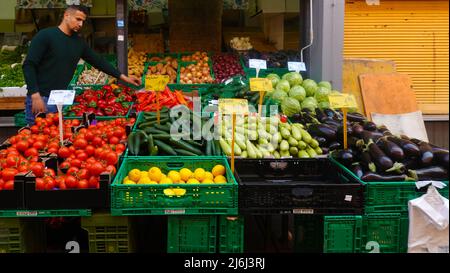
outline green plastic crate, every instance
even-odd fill
[[[365,215],[362,226],[361,252],[373,252],[388,253],[405,253],[407,249],[408,227],[408,216],[404,214],[394,213],[384,213],[382,214],[373,214]],[[378,250],[369,246],[376,243],[379,247]]]
[[[345,172],[365,186],[365,214],[374,213],[408,213],[408,201],[419,197],[425,193],[425,191],[418,191],[414,182],[365,182],[359,179],[356,175],[334,159],[334,158],[330,156],[330,160],[344,170]],[[448,186],[443,189],[438,189],[441,195],[449,199],[448,181],[442,181]]]
[[[230,216],[232,217],[226,216],[218,216],[219,226],[219,253],[244,253],[244,218],[242,217]]]
[[[81,217],[81,227],[88,232],[89,250],[90,253],[132,253],[135,248],[135,243],[131,219],[128,217],[114,217],[107,213],[98,213],[93,215],[90,217]]]
[[[35,253],[44,252],[46,246],[45,223],[36,219],[0,218],[0,253]]]
[[[110,77],[108,74],[106,81],[102,82],[98,82],[97,84],[78,84],[79,77],[82,75],[83,71],[87,69],[91,69],[92,67],[91,65],[85,62],[83,65],[81,65],[77,66],[77,72],[72,80],[71,85],[75,86],[88,87],[98,85],[104,85],[108,83],[109,81]],[[81,69],[78,67],[81,66]]]
[[[217,228],[217,216],[168,216],[168,223],[167,253],[216,253]]]
[[[362,216],[324,216],[324,222],[323,253],[359,253],[361,249],[361,241],[362,223],[363,221]]]
[[[187,214],[191,215],[204,214],[218,214],[237,215],[238,211],[238,186],[225,157],[209,157],[205,156],[191,157],[175,157],[167,156],[165,157],[129,157],[124,159],[111,187],[111,211],[113,215],[150,215]],[[124,178],[132,169],[147,170],[153,167],[159,167],[163,173],[167,174],[171,170],[179,170],[182,168],[187,168],[193,170],[197,168],[203,168],[210,171],[217,163],[225,166],[226,170],[227,184],[174,184],[170,185],[152,184],[145,185],[141,184],[131,185],[123,185],[122,182]],[[164,194],[164,189],[174,189],[176,188],[185,189],[186,193],[181,196],[168,196]]]
[[[294,215],[294,251],[297,253],[321,253],[323,250],[323,244],[324,240],[323,233],[324,235],[323,228],[324,224],[323,220],[323,216],[319,215]]]
[[[27,126],[27,124],[25,116],[25,112],[20,112],[14,115],[14,123],[16,127],[22,127]]]
[[[84,69],[84,65],[82,64],[78,64],[76,68],[73,76],[71,81],[70,82],[69,87],[71,87],[76,86],[79,75],[81,74]]]

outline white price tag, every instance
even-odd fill
[[[75,97],[75,90],[52,90],[49,97],[47,105],[59,105],[57,104],[64,105],[72,105]]]
[[[346,195],[345,197],[345,201],[350,202],[352,201],[352,195]]]
[[[117,41],[124,41],[124,35],[118,35],[117,39],[119,40]]]
[[[299,72],[300,71],[306,71],[306,64],[303,62],[288,62],[288,70],[291,71]]]
[[[249,59],[249,66],[250,68],[261,69],[267,69],[267,64],[266,60],[258,59]]]

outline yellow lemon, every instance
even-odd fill
[[[202,184],[214,184],[214,181],[212,179],[206,178],[202,181]]]
[[[186,182],[182,180],[181,180],[176,184],[186,184]]]
[[[170,171],[168,174],[168,178],[170,178],[174,183],[178,183],[181,179],[181,178],[180,174],[176,171]]]
[[[149,181],[151,182],[147,184],[158,184],[158,183],[154,181]]]
[[[140,180],[136,183],[139,184],[148,184],[152,181],[151,180],[149,177],[145,176],[141,176]]]
[[[138,182],[139,181],[141,177],[141,173],[140,170],[136,169],[134,169],[130,171],[128,175],[129,179],[135,182]]]
[[[160,184],[173,184],[173,182],[170,178],[166,177],[166,178],[161,179]]]
[[[184,169],[181,169],[179,173],[180,173],[181,180],[186,181],[187,181],[192,177],[193,173],[191,172],[192,171],[186,168],[182,168]]]
[[[196,179],[194,178],[189,179],[186,183],[187,184],[200,184],[200,182]]]
[[[216,176],[214,179],[214,182],[220,184],[226,183],[227,182],[226,178],[222,175],[218,175],[220,176]]]
[[[178,189],[173,189],[173,193],[174,192],[176,196],[181,196],[185,194],[186,193],[186,189],[182,189],[176,188]]]
[[[125,185],[133,185],[137,183],[131,180],[127,180],[122,183]]]
[[[162,178],[162,174],[163,175],[161,171],[158,167],[152,167],[148,172],[148,176],[151,180],[156,182],[160,182]]]
[[[210,172],[205,172],[205,176],[204,180],[210,179],[208,180],[213,180],[214,178],[213,174]]]
[[[202,168],[197,168],[194,172],[194,178],[198,180],[198,181],[202,181],[205,177],[205,173],[206,173],[204,169]]]
[[[225,167],[222,165],[217,165],[212,169],[212,173],[215,177],[221,175],[223,175],[221,176],[225,175]]]
[[[141,171],[141,177],[148,177],[148,172],[146,171]]]
[[[122,181],[122,183],[128,180],[130,180],[128,176],[126,176]]]

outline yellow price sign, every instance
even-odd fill
[[[266,78],[250,78],[250,90],[256,92],[261,91],[268,92],[273,91],[272,81]]]
[[[343,108],[357,108],[357,104],[356,100],[354,96],[350,94],[346,94],[342,93],[344,94],[334,95],[335,94],[331,95],[328,96],[331,109],[332,108],[338,109]]]
[[[145,79],[145,89],[157,92],[164,91],[166,87],[170,80],[169,76],[167,75],[147,75]]]
[[[245,115],[249,113],[248,102],[246,99],[219,99],[219,113],[227,115],[229,114],[230,115],[234,114],[239,115]]]

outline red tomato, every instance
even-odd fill
[[[3,186],[3,190],[14,190],[14,180],[10,180],[6,182],[5,182]]]
[[[34,125],[30,127],[30,129],[33,134],[37,134],[39,131],[39,127],[36,125]]]
[[[97,188],[97,186],[99,183],[99,178],[95,176],[91,176],[88,181],[89,187],[90,188]]]
[[[92,144],[97,147],[101,146],[102,144],[102,138],[98,136],[95,136],[92,141]]]
[[[117,164],[118,158],[117,154],[114,152],[108,152],[105,156],[105,158],[107,165],[113,165]]]
[[[94,138],[95,137],[94,133],[90,130],[88,130],[85,135],[85,139],[89,142],[91,142]]]
[[[69,169],[71,167],[70,162],[66,161],[65,161],[59,165],[59,168],[62,169]]]
[[[67,175],[69,176],[66,176],[64,180],[65,184],[67,187],[68,188],[76,188],[78,187],[78,183],[77,179],[73,176],[71,175]]]
[[[46,151],[49,153],[53,154],[57,154],[58,152],[58,148],[50,148]]]
[[[64,179],[63,177],[63,181],[60,182],[58,187],[59,187],[60,190],[66,190],[67,188],[66,184],[65,183]]]
[[[105,170],[103,166],[100,162],[97,162],[93,164],[89,166],[88,165],[88,169],[90,174],[96,176],[100,175]]]
[[[36,190],[43,190],[45,189],[45,185],[44,180],[43,178],[36,178]]]
[[[39,162],[39,157],[37,156],[34,156],[30,157],[28,161],[31,163],[34,162]]]
[[[55,187],[55,181],[53,177],[48,176],[44,178],[45,190],[53,190]]]
[[[30,168],[33,173],[36,177],[43,177],[44,175],[44,164],[41,162],[35,162],[31,163],[31,168]]]
[[[22,141],[18,141],[16,145],[17,150],[21,152],[25,152],[26,150],[27,148],[28,150],[29,145],[28,141],[20,140]]]
[[[78,188],[80,189],[84,189],[89,188],[88,180],[87,179],[83,179],[79,181],[78,184]]]
[[[38,150],[35,148],[30,148],[25,151],[25,156],[27,157],[34,156],[38,156],[39,154]]]
[[[46,168],[45,170],[44,168],[44,177],[48,176],[54,178],[56,175],[54,170],[50,168]]]
[[[75,148],[79,149],[83,149],[86,148],[87,144],[87,141],[86,140],[82,138],[77,138],[79,139],[75,140],[74,144]]]
[[[77,167],[71,166],[73,167],[71,167],[67,170],[67,174],[72,176],[76,176],[79,171],[79,168]]]
[[[88,179],[90,176],[89,171],[86,169],[80,169],[77,174],[77,177],[81,179]]]
[[[39,140],[38,140],[33,144],[33,148],[37,149],[39,151],[43,149],[44,147],[45,146],[43,142]]]
[[[88,156],[91,156],[95,154],[95,147],[91,145],[88,145],[85,149],[86,152]]]
[[[71,162],[71,166],[79,168],[81,167],[81,162],[82,164],[81,160],[80,160],[76,158],[74,159],[72,159]]]
[[[117,144],[121,141],[120,140],[118,137],[114,136],[111,136],[113,137],[109,138],[109,143],[112,144]]]
[[[116,167],[112,165],[108,165],[105,169],[106,172],[111,173],[111,174],[113,177],[116,173]]]
[[[71,154],[71,152],[69,148],[65,147],[61,147],[58,152],[58,156],[62,158],[68,158]]]
[[[61,176],[57,176],[55,179],[55,187],[61,188],[61,184],[64,183],[64,176],[60,175]]]
[[[16,155],[8,155],[6,159],[6,165],[9,167],[17,167],[19,163],[20,158]]]
[[[124,152],[126,148],[124,144],[120,143],[116,145],[116,151],[122,153]]]
[[[2,171],[2,177],[4,181],[14,180],[15,175],[19,173],[17,169],[9,168],[7,168]]]
[[[19,173],[28,172],[30,168],[30,164],[29,166],[28,162],[21,162],[21,163],[18,169]]]

